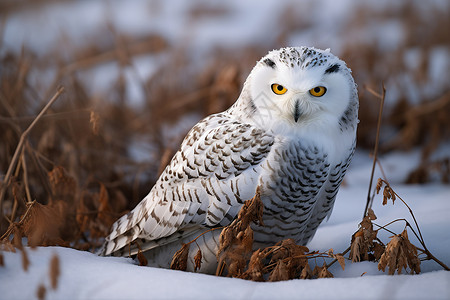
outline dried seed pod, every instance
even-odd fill
[[[284,260],[279,260],[274,268],[271,273],[268,280],[269,281],[273,282],[274,281],[281,281],[290,279],[289,276],[289,270],[287,266],[283,261]]]
[[[202,258],[202,253],[200,249],[197,252],[197,253],[194,258],[194,272],[195,272],[201,268]]]
[[[318,279],[319,278],[334,278],[333,274],[326,268],[326,264],[324,263],[322,267],[320,267],[316,266],[314,270],[316,272],[314,272]]]
[[[384,273],[387,266],[388,268],[388,274],[393,275],[397,269],[397,274],[401,274],[402,270],[407,268],[409,266],[412,274],[415,273],[417,274],[420,273],[420,261],[417,252],[417,248],[413,245],[409,241],[406,229],[400,234],[391,237],[391,241],[386,245],[386,248],[379,261],[378,268],[379,270],[383,270]]]
[[[262,249],[257,249],[251,256],[247,271],[241,277],[241,278],[256,281],[264,281],[263,274],[264,274],[263,267],[264,266],[262,261],[267,256],[260,250]]]
[[[186,271],[187,267],[187,263],[189,251],[189,248],[190,244],[183,244],[182,248],[175,253],[172,259],[172,261],[170,265],[170,269]]]
[[[309,263],[307,263],[305,267],[303,269],[300,276],[300,279],[311,279],[313,275],[313,273],[309,265]]]

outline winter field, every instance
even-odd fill
[[[0,299],[400,299],[450,299],[450,274],[442,265],[450,266],[450,87],[449,80],[450,60],[449,1],[372,1],[368,0],[238,1],[218,2],[198,1],[35,1],[3,1],[0,5],[0,182]],[[302,45],[327,48],[347,62],[358,85],[360,104],[357,151],[339,192],[330,220],[322,223],[308,247],[310,251],[342,253],[351,246],[352,235],[358,231],[365,207],[373,160],[379,101],[372,91],[380,94],[383,83],[386,90],[377,164],[372,189],[375,230],[386,224],[389,231],[380,229],[377,236],[385,245],[405,228],[405,220],[419,233],[408,209],[398,198],[383,205],[383,186],[379,195],[374,192],[378,178],[384,178],[412,210],[427,248],[443,265],[429,259],[419,250],[420,274],[409,275],[410,266],[400,274],[391,275],[379,269],[376,261],[350,262],[350,251],[345,254],[345,270],[336,262],[328,269],[335,278],[297,279],[273,282],[261,282],[140,266],[130,258],[99,257],[92,253],[100,246],[112,223],[136,205],[148,192],[190,128],[204,116],[227,109],[236,99],[245,79],[256,61],[268,51],[280,47]],[[65,89],[42,117],[35,118],[60,87]],[[311,268],[333,261],[329,257],[310,259]],[[419,249],[424,247],[408,227],[409,241]],[[33,121],[37,121],[20,146],[21,136]]]
[[[133,260],[125,258],[98,257],[88,252],[58,247],[39,248],[35,250],[27,249],[30,265],[27,272],[22,270],[21,254],[4,252],[5,266],[0,268],[2,299],[33,299],[40,284],[48,287],[47,299],[211,299],[211,294],[216,299],[391,299],[450,299],[450,274],[433,261],[424,261],[421,265],[422,273],[418,275],[387,275],[377,269],[377,264],[373,262],[346,263],[345,271],[336,263],[330,269],[335,278],[329,278],[305,280],[299,279],[277,282],[254,282],[238,279],[138,266]],[[318,250],[327,251],[331,245],[337,254],[349,246],[351,236],[357,229],[367,192],[366,184],[369,179],[371,165],[369,160],[362,158],[359,163],[353,165],[351,172],[347,175],[348,184],[341,189],[332,215],[328,222],[323,223],[309,245],[310,250]],[[430,251],[449,266],[450,256],[448,250],[450,246],[450,220],[448,216],[450,212],[450,187],[436,184],[421,186],[399,185],[392,186],[408,203],[414,211]],[[381,196],[377,196],[374,207],[375,213],[379,215],[378,223],[383,224],[396,218],[407,217],[408,213],[405,207],[398,203],[381,206]],[[56,254],[59,258],[61,274],[59,276],[57,290],[51,290],[49,272],[51,257]],[[400,171],[406,160],[393,166]]]

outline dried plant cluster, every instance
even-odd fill
[[[402,233],[392,236],[390,241],[386,245],[376,237],[379,229],[384,231],[385,227],[381,227],[374,231],[372,222],[376,217],[372,210],[369,210],[370,214],[366,216],[360,224],[360,229],[353,235],[350,250],[349,259],[353,262],[365,261],[365,260],[378,262],[378,269],[384,272],[388,266],[388,275],[394,275],[396,270],[400,274],[409,267],[411,274],[420,274],[420,261],[417,249],[409,240],[406,227]],[[425,254],[425,251],[421,251]]]
[[[297,244],[291,239],[286,239],[268,247],[254,250],[253,231],[251,227],[252,223],[262,225],[263,203],[261,202],[259,190],[257,190],[255,195],[252,199],[245,201],[236,219],[229,225],[222,229],[219,240],[219,247],[217,254],[218,266],[216,272],[216,276],[225,276],[257,281],[278,281],[299,278],[305,279],[333,277],[324,262],[323,267],[315,266],[312,271],[307,259],[326,257],[337,259],[344,270],[345,264],[343,254],[334,254],[332,249],[325,253],[310,252],[308,248]],[[190,244],[195,243],[195,239],[182,247],[172,258],[171,269],[186,270]],[[196,269],[201,267],[202,252],[199,248],[194,259]]]
[[[21,238],[26,236],[29,246],[58,245],[93,251],[99,245],[114,221],[137,204],[148,191],[178,146],[185,133],[181,131],[170,140],[165,136],[166,128],[187,116],[194,114],[199,118],[226,109],[235,101],[239,94],[242,82],[257,58],[262,56],[267,50],[285,44],[290,35],[311,25],[308,18],[297,18],[292,15],[295,10],[287,9],[280,17],[280,35],[274,38],[275,44],[260,46],[250,45],[232,52],[216,49],[204,65],[194,67],[183,49],[172,51],[166,39],[156,34],[135,38],[120,33],[112,26],[89,41],[81,48],[62,43],[50,48],[46,55],[40,56],[25,48],[19,53],[4,50],[0,57],[0,174],[0,268],[5,262],[1,251],[21,250],[24,271],[30,263]],[[431,90],[425,87],[434,81],[430,69],[434,48],[449,47],[448,31],[450,19],[445,11],[434,10],[432,18],[428,18],[410,1],[404,1],[392,9],[376,12],[364,7],[348,23],[347,33],[363,27],[370,21],[398,21],[405,30],[406,36],[394,49],[384,49],[369,41],[354,39],[343,47],[341,56],[351,67],[359,86],[378,86],[381,81],[389,82],[398,99],[383,121],[390,135],[381,138],[380,151],[400,150],[420,147],[422,154],[421,164],[408,176],[408,182],[423,183],[435,177],[448,184],[450,176],[450,157],[433,158],[434,151],[450,137],[450,94],[448,85]],[[315,252],[288,239],[263,249],[254,249],[251,222],[260,222],[262,206],[257,195],[242,210],[237,220],[223,230],[218,258],[220,268],[216,274],[260,281],[273,281],[294,278],[313,278],[332,277],[325,259],[335,259],[344,268],[346,259],[354,261],[369,260],[378,261],[379,268],[391,274],[408,268],[413,273],[420,273],[419,253],[427,259],[437,259],[427,250],[414,217],[415,229],[406,221],[405,231],[393,235],[392,240],[385,244],[377,238],[377,232],[387,227],[374,225],[375,216],[371,210],[360,224],[360,228],[352,237],[351,246],[340,254]],[[365,89],[361,88],[360,122],[358,132],[358,147],[372,149],[377,125],[377,104]],[[98,95],[84,78],[86,74],[109,62],[119,65],[118,81],[104,94]],[[140,78],[131,61],[141,55],[158,54],[165,51],[172,57],[149,78]],[[130,69],[145,94],[145,105],[139,109],[133,108],[127,95],[126,74]],[[144,161],[135,160],[131,149],[137,142],[148,144],[149,157]],[[387,182],[383,180],[376,186],[379,192],[383,186],[383,201],[400,199]],[[189,247],[187,243],[177,254],[172,265],[174,269],[184,269]],[[56,288],[60,265],[52,259],[50,267],[51,288]],[[413,102],[402,78],[407,78],[416,88],[418,101]],[[1,4],[5,12],[16,11],[27,0]],[[424,249],[417,248],[409,242],[406,228],[415,235]],[[222,14],[227,12],[193,9],[192,15]],[[416,54],[417,65],[411,67],[405,57],[412,51]],[[37,297],[42,300],[49,288],[43,285],[37,289]],[[202,253],[198,251],[194,261],[197,268],[201,265]],[[138,256],[141,265],[148,264],[141,252]],[[315,268],[309,267],[312,260],[316,261]],[[349,250],[351,256],[343,258]]]
[[[21,240],[22,236],[27,237],[28,245],[32,247],[39,246],[50,246],[57,245],[86,250],[99,246],[103,237],[107,234],[110,227],[120,214],[115,213],[109,200],[108,193],[104,185],[100,184],[98,191],[94,193],[80,188],[75,179],[67,173],[63,167],[57,166],[46,175],[51,193],[47,203],[42,204],[35,200],[26,202],[26,210],[18,222],[12,222],[2,237],[3,242],[8,243],[10,235],[14,235],[14,240]],[[16,203],[24,200],[20,198],[16,182],[13,182],[13,190]],[[89,232],[89,239],[84,235]],[[125,206],[123,201],[120,206]],[[121,210],[116,205],[115,209]],[[115,201],[115,205],[120,204]]]
[[[397,196],[407,206],[415,223],[415,230],[406,219],[397,219],[383,226],[376,225],[378,229],[374,229],[373,221],[377,219],[373,211],[370,207],[367,214],[359,225],[359,230],[352,235],[350,247],[342,253],[335,254],[332,248],[326,252],[310,251],[306,246],[298,245],[291,239],[285,239],[272,246],[261,248],[254,247],[253,238],[253,232],[251,228],[251,223],[263,225],[262,220],[263,207],[258,190],[253,198],[246,201],[241,209],[237,218],[229,225],[223,228],[219,240],[220,244],[217,253],[218,266],[215,276],[225,276],[256,281],[277,281],[293,279],[306,279],[335,277],[328,269],[337,260],[344,271],[346,259],[352,262],[369,261],[378,262],[378,269],[384,272],[387,270],[389,275],[400,274],[408,268],[411,274],[419,274],[421,261],[433,259],[445,269],[450,270],[449,268],[430,253],[426,246],[412,210],[393,190],[387,181],[379,179],[376,188],[378,194],[383,186],[383,206],[389,198],[394,202]],[[189,251],[189,245],[195,241],[198,237],[182,247],[172,258],[171,269],[186,271]],[[405,229],[399,234],[394,234],[386,244],[377,237],[379,230],[385,230],[391,232],[387,227],[392,224],[400,221],[405,222]],[[407,227],[409,227],[422,245],[423,249],[414,246],[408,238]],[[201,266],[202,254],[200,248],[195,257],[195,270]],[[314,269],[310,268],[310,259],[315,262]],[[333,259],[328,265],[325,260]],[[350,250],[348,257],[343,256]],[[318,261],[323,260],[322,267]],[[423,257],[419,259],[419,251]]]

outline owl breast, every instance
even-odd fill
[[[353,146],[349,146],[349,156],[342,161],[337,162],[330,162],[329,155],[321,146],[312,142],[308,143],[297,141],[288,142],[284,141],[276,144],[265,164],[262,165],[262,171],[259,182],[261,188],[261,199],[264,204],[264,210],[263,221],[265,226],[254,226],[255,242],[262,245],[267,245],[286,238],[292,238],[300,244],[305,244],[311,239],[320,223],[331,211],[337,191],[350,161]]]

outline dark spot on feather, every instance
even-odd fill
[[[339,71],[339,65],[337,64],[335,64],[331,66],[327,69],[326,68],[325,74],[334,73]]]
[[[269,58],[265,58],[263,62],[268,66],[274,69],[275,69],[276,65],[274,61]]]

